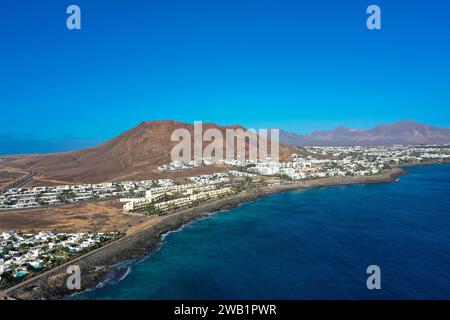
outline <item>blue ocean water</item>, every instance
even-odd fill
[[[229,212],[218,214],[185,226],[178,232],[171,233],[164,238],[161,248],[143,260],[130,266],[126,276],[104,283],[102,288],[88,291],[75,297],[79,299],[432,299],[450,299],[450,164],[424,167],[408,168],[409,174],[392,183],[330,187],[321,189],[288,192],[271,195],[255,202],[245,204]],[[366,286],[366,267],[376,264],[381,268],[381,290],[369,291]]]

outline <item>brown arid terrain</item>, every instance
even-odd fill
[[[127,216],[122,213],[122,204],[117,200],[83,204],[58,206],[57,207],[28,209],[24,210],[0,211],[0,232],[12,230],[23,232],[31,232],[45,230],[52,230],[56,232],[69,232],[90,231],[94,232],[113,231],[125,232],[129,229],[135,227],[149,219],[145,217]]]
[[[4,187],[5,186],[12,181],[13,181],[20,178],[21,177],[26,175],[27,173],[26,171],[17,169],[15,168],[5,168],[0,170],[0,188]],[[0,168],[1,166],[1,161],[0,163]]]
[[[214,166],[185,170],[169,175],[158,172],[157,167],[171,162],[170,153],[172,149],[178,142],[171,142],[171,135],[175,129],[186,129],[194,136],[194,125],[175,121],[153,121],[151,122],[144,122],[111,140],[97,146],[84,150],[61,153],[25,155],[3,156],[0,162],[0,183],[5,184],[18,177],[10,172],[21,172],[25,174],[31,170],[38,172],[37,176],[26,186],[84,183],[96,183],[108,181],[119,181],[145,179],[174,178],[221,171],[226,169]],[[203,131],[210,129],[219,129],[225,137],[225,129],[244,129],[240,125],[228,126],[221,126],[210,123],[203,123]],[[289,159],[294,152],[300,153],[285,145],[280,145],[280,159]],[[210,143],[204,142],[204,147]],[[220,143],[225,146],[224,140]],[[248,142],[245,147],[248,151]]]

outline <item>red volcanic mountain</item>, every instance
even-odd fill
[[[150,122],[144,122],[111,140],[97,146],[84,150],[69,152],[49,154],[11,156],[4,157],[4,161],[0,162],[0,172],[8,172],[20,170],[26,172],[32,169],[42,174],[37,178],[41,184],[82,183],[93,183],[107,181],[160,178],[168,175],[163,175],[156,170],[158,166],[171,162],[170,155],[171,150],[178,142],[171,142],[171,135],[174,130],[182,128],[187,129],[193,138],[194,126],[191,124],[173,121],[154,121]],[[187,176],[199,173],[206,173],[212,171],[217,171],[217,168],[208,167],[199,168],[176,173],[178,176],[183,175]],[[203,131],[211,128],[215,128],[221,131],[225,138],[225,129],[244,128],[238,125],[226,127],[210,123],[203,123]],[[280,158],[290,157],[293,152],[289,147],[280,145]]]
[[[398,122],[391,124],[377,126],[371,129],[353,129],[343,126],[327,131],[316,131],[308,135],[300,135],[290,132],[280,132],[280,142],[291,145],[302,146],[312,145],[323,146],[385,145],[404,144],[450,144],[450,129],[436,127],[409,120]]]

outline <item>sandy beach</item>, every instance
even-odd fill
[[[400,176],[407,173],[398,167],[387,171],[381,175],[371,176],[343,177],[331,177],[313,180],[286,183],[258,189],[251,192],[247,191],[225,198],[208,202],[197,207],[178,211],[166,216],[156,216],[146,220],[130,228],[124,237],[61,265],[18,284],[0,293],[0,299],[10,298],[15,299],[60,299],[75,292],[67,290],[66,284],[67,276],[66,271],[69,265],[80,265],[82,277],[82,291],[93,287],[108,275],[118,263],[131,258],[148,253],[158,247],[161,242],[161,236],[170,231],[176,230],[185,224],[220,211],[227,211],[242,203],[249,202],[273,193],[293,190],[319,188],[332,186],[354,184],[381,183],[394,181]]]

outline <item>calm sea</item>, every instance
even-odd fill
[[[425,299],[429,298],[450,299],[450,165],[407,168],[410,174],[393,183],[331,187],[322,189],[287,192],[269,196],[255,202],[245,204],[229,212],[218,214],[185,226],[180,231],[167,234],[159,251],[150,254],[139,262],[125,263],[106,281],[97,288],[81,294],[75,298],[92,299]],[[369,291],[366,286],[368,265],[378,265],[381,269],[381,290]]]

